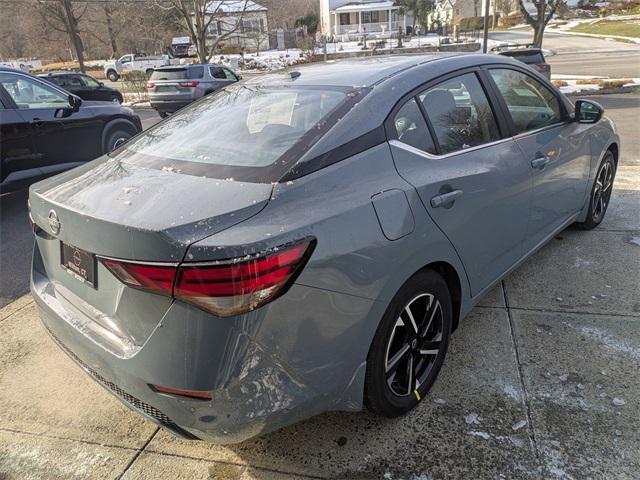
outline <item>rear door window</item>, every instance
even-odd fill
[[[495,68],[489,71],[506,104],[517,133],[522,133],[558,123],[562,121],[562,115],[559,101],[553,92],[537,80],[529,75],[516,70]]]
[[[84,85],[79,75],[71,75],[67,77],[67,86],[72,87],[83,87]]]
[[[487,97],[475,73],[469,73],[445,81],[419,95],[419,99],[422,103],[432,126],[440,147],[440,153],[445,154],[495,141],[500,138],[497,122]]]
[[[415,99],[416,98],[412,98],[403,105],[394,117],[393,122],[395,130],[395,138],[404,143],[418,149],[432,154],[436,153],[435,146],[425,120]]]
[[[203,78],[204,74],[204,67],[202,66],[194,66],[188,68],[188,74],[190,79],[199,79]]]
[[[213,78],[220,79],[226,79],[226,77],[225,73],[221,67],[210,67],[210,73]]]

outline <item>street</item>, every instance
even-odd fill
[[[623,43],[612,40],[550,32],[544,34],[543,48],[551,51],[555,54],[547,57],[547,62],[551,64],[552,74],[607,76],[611,78],[635,78],[640,77],[640,45]],[[532,31],[528,29],[518,29],[516,30],[491,32],[489,36],[494,40],[515,43],[527,43],[532,41]]]
[[[0,479],[78,478],[169,479],[300,479],[309,478],[392,479],[470,478],[559,479],[598,478],[635,479],[640,468],[640,420],[637,413],[640,409],[640,310],[638,284],[640,276],[640,153],[639,94],[590,96],[604,106],[618,128],[622,139],[621,158],[609,211],[602,225],[590,232],[568,229],[560,234],[488,294],[454,333],[445,365],[430,395],[415,410],[397,419],[382,419],[366,413],[327,413],[238,445],[220,446],[178,439],[132,412],[100,388],[51,341],[40,324],[33,300],[27,294],[31,233],[28,226],[24,192],[2,197],[2,307],[0,318]],[[156,121],[155,111],[141,111],[146,127]]]

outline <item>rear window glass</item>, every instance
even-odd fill
[[[545,60],[543,56],[540,52],[511,52],[502,55],[508,56],[527,64],[536,64],[545,63]]]
[[[150,80],[180,80],[188,78],[187,73],[188,73],[186,68],[177,68],[173,69],[166,69],[156,70],[151,74]]]
[[[224,178],[232,171],[248,181],[249,177],[258,182],[268,179],[258,171],[267,172],[272,166],[278,170],[287,162],[281,158],[299,143],[304,145],[300,154],[318,139],[333,124],[330,118],[347,97],[347,92],[342,89],[333,89],[305,87],[280,87],[276,88],[237,86],[224,89],[196,103],[159,124],[127,145],[122,153],[126,162],[180,169],[184,172]],[[250,176],[245,169],[254,170]]]

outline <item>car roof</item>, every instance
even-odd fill
[[[512,63],[508,58],[491,55],[484,55],[465,53],[435,53],[437,54],[399,55],[391,55],[353,58],[316,63],[292,67],[283,71],[259,76],[249,79],[244,83],[265,85],[272,84],[280,84],[294,81],[295,85],[371,87],[393,77],[397,78],[415,75],[416,70],[431,66],[427,71],[433,71],[433,77],[442,68],[451,70],[489,63]],[[422,83],[427,82],[429,78],[428,74],[422,78]]]
[[[198,63],[200,64],[185,64],[169,65],[161,66],[153,69],[157,71],[166,70],[172,70],[181,68],[196,67],[201,66],[205,67],[210,66],[219,67],[223,67],[224,65],[212,63],[206,64]]]
[[[19,73],[25,74],[29,74],[29,72],[16,68],[4,65],[0,65],[0,72]]]
[[[74,75],[86,75],[81,72],[75,71],[53,71],[49,72],[45,72],[37,75],[41,77],[49,76],[53,76]]]

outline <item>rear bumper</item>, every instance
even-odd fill
[[[373,310],[378,314],[375,302],[295,284],[287,294],[269,305],[244,316],[221,319],[179,302],[173,303],[150,336],[133,356],[125,358],[108,351],[77,328],[78,323],[68,317],[78,314],[65,308],[66,301],[36,265],[32,270],[31,287],[44,326],[58,345],[88,374],[133,410],[177,435],[187,438],[198,438],[217,443],[235,443],[265,433],[328,410],[360,410],[362,405],[366,350],[359,352],[353,347]],[[188,399],[155,392],[150,388],[151,384],[175,388],[211,392],[212,400]],[[318,334],[318,325],[332,322],[329,335]],[[285,312],[294,312],[295,318],[284,318]],[[309,301],[314,305],[310,313],[300,313],[309,310]]]
[[[163,112],[172,113],[188,105],[196,100],[197,98],[186,99],[172,100],[159,100],[150,98],[150,104],[155,110]]]

